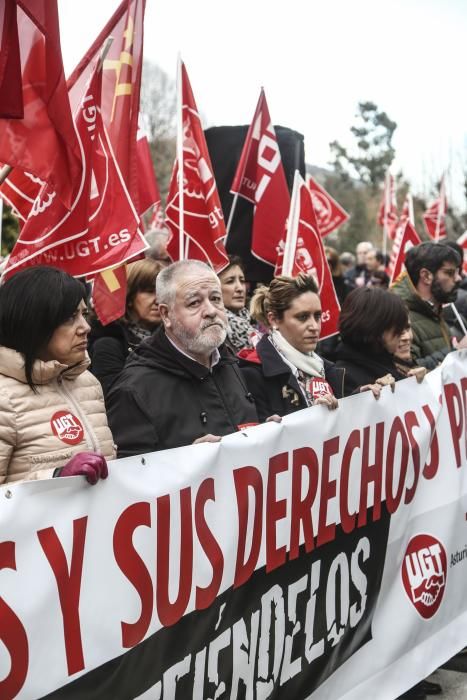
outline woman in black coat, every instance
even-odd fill
[[[245,349],[239,353],[240,367],[250,392],[255,400],[259,420],[263,421],[273,414],[282,416],[315,404],[323,404],[332,409],[337,407],[337,400],[342,394],[343,373],[314,353],[321,329],[321,304],[316,283],[311,276],[301,274],[296,278],[281,276],[273,279],[269,287],[261,286],[257,288],[252,299],[251,308],[252,317],[270,328],[253,350]]]
[[[400,297],[386,290],[375,287],[364,287],[352,291],[345,300],[340,315],[340,341],[335,351],[336,366],[344,370],[344,396],[352,394],[368,385],[383,383],[389,374],[388,383],[392,383],[412,374],[412,370],[407,373],[402,373],[396,364],[394,355],[397,351],[400,339],[409,326],[409,322],[407,309]]]
[[[150,258],[134,262],[128,265],[128,272],[125,316],[105,326],[96,319],[92,320],[88,351],[91,358],[91,371],[99,380],[102,386],[105,399],[114,382],[122,371],[128,356],[143,340],[151,335],[160,325],[161,319],[156,301],[155,288],[156,278],[163,266],[158,262]]]

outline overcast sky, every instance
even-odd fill
[[[336,139],[346,143],[359,100],[372,100],[398,124],[394,142],[397,154],[394,172],[400,167],[412,183],[414,193],[427,194],[444,169],[450,168],[447,184],[458,205],[465,209],[461,182],[463,164],[467,164],[467,92],[466,88],[467,0],[283,0],[237,0],[230,2],[223,0],[147,0],[145,26],[145,58],[156,63],[175,79],[177,53],[180,51],[187,68],[198,107],[206,117],[206,126],[250,123],[262,84],[265,89],[273,122],[296,129],[305,135],[306,162],[326,166],[330,158],[329,142]],[[62,43],[66,72],[70,72],[119,4],[118,0],[59,0]]]

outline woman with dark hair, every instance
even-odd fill
[[[88,371],[87,338],[90,329],[87,320],[86,290],[83,284],[66,273],[55,268],[38,266],[17,273],[0,287],[0,393],[2,409],[0,413],[0,483],[48,478],[54,476],[84,475],[91,484],[107,476],[106,458],[112,459],[115,455],[112,437],[107,421],[101,387],[93,375]]]
[[[92,321],[89,343],[89,353],[91,357],[91,371],[100,381],[106,398],[113,383],[122,371],[128,356],[143,340],[151,336],[154,331],[159,327],[161,321],[155,291],[155,284],[157,276],[164,267],[162,263],[150,258],[134,262],[128,265],[126,305],[125,316],[105,326],[96,319]]]
[[[409,325],[407,308],[399,297],[386,290],[375,287],[364,287],[352,291],[343,304],[340,316],[340,333],[341,341],[335,350],[336,366],[345,370],[344,387],[344,396],[349,395],[374,384],[391,384],[407,375],[401,373],[395,364],[394,357],[399,345],[400,338]],[[406,374],[413,374],[412,370]]]
[[[283,416],[303,408],[317,404],[325,405],[330,409],[337,408],[337,398],[342,396],[343,373],[314,352],[320,335],[322,310],[316,283],[311,276],[301,274],[296,278],[280,276],[272,280],[269,287],[261,286],[256,289],[251,302],[252,318],[270,327],[270,331],[261,338],[254,350],[245,350],[239,353],[240,365],[248,387],[255,400],[259,420],[263,421],[273,414]]]
[[[246,307],[246,286],[245,275],[242,260],[237,256],[229,256],[229,265],[218,275],[221,285],[223,300],[227,313],[227,318],[229,325],[227,336],[227,343],[235,353],[246,347],[251,347],[250,339],[255,330],[251,323],[251,317],[249,311]]]

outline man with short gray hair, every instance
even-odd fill
[[[238,369],[236,360],[223,345],[228,330],[219,279],[208,265],[198,261],[188,260],[175,263],[160,271],[156,283],[156,295],[162,320],[162,327],[131,354],[123,371],[108,395],[108,418],[120,457],[133,455],[205,441],[218,441],[223,436],[239,429],[244,425],[258,422],[255,405]]]
[[[346,279],[348,279],[351,284],[357,287],[365,286],[369,280],[370,274],[366,265],[366,254],[375,249],[372,243],[368,241],[361,241],[356,247],[356,264],[354,268],[347,271],[345,274]]]

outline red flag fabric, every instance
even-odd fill
[[[286,221],[290,205],[290,196],[275,132],[270,116],[264,92],[262,89],[255,113],[246,138],[231,188],[231,192],[239,195],[255,204],[252,233],[251,250],[256,257],[272,265],[276,263],[279,243],[283,237]]]
[[[94,308],[102,324],[106,325],[122,317],[125,310],[127,286],[127,277],[126,264],[121,266],[107,270],[95,276],[93,283],[93,295]]]
[[[447,200],[445,190],[444,176],[441,181],[439,196],[431,203],[423,216],[424,223],[427,234],[436,241],[447,237],[445,221],[447,207]]]
[[[138,229],[139,218],[129,197],[114,157],[108,136],[105,130],[99,108],[102,70],[96,70],[79,108],[76,119],[76,127],[83,156],[84,168],[78,194],[69,212],[48,185],[43,185],[6,265],[5,277],[10,276],[15,271],[32,265],[43,264],[55,265],[75,276],[91,275],[133,257],[147,247],[143,234]]]
[[[464,251],[463,267],[463,271],[467,276],[467,231],[466,231],[457,239],[457,243],[462,247]]]
[[[166,224],[171,232],[167,249],[173,261],[187,258],[201,260],[211,265],[217,273],[229,264],[228,257],[224,247],[225,223],[208,150],[197,107],[184,63],[182,61],[179,70],[179,90],[181,90],[181,115],[179,119],[183,125],[183,135],[178,134],[178,148],[183,152],[181,164],[177,158],[172,175],[166,209]],[[180,199],[179,182],[179,167],[182,167],[183,184],[182,203]],[[183,233],[183,249],[180,251],[180,228]]]
[[[138,213],[142,213],[139,207],[138,194],[138,161],[136,156],[142,65],[145,0],[123,0],[111,18],[68,79],[69,88],[76,86],[75,97],[83,94],[85,86],[88,82],[92,67],[107,39],[112,36],[113,40],[104,63],[102,82],[102,115],[116,159],[130,195]],[[73,106],[76,98],[70,97]]]
[[[317,281],[322,308],[322,322],[321,339],[334,335],[338,332],[340,306],[336,294],[318,225],[311,192],[297,170],[296,170],[289,214],[286,239],[279,244],[280,251],[275,274],[283,274],[296,277],[301,272],[313,276]]]
[[[388,173],[385,179],[385,183],[383,191],[383,196],[378,213],[378,217],[377,221],[379,225],[386,229],[387,235],[394,241],[396,233],[399,218],[398,216],[395,192],[395,184],[394,179],[391,174]]]
[[[140,215],[145,212],[139,208],[139,198],[140,186],[137,138],[142,60],[143,24],[145,0],[123,0],[111,18],[73,72],[67,82],[71,105],[76,109],[89,81],[94,65],[107,39],[112,36],[113,40],[104,64],[101,108],[104,121],[123,176],[133,202]],[[34,186],[28,172],[22,173],[16,167],[0,189],[0,195],[17,211],[22,219],[26,219],[43,182],[39,179]]]
[[[387,269],[387,272],[390,277],[398,256],[399,251],[406,224],[409,220],[412,225],[414,225],[412,196],[408,193],[404,201],[401,215],[399,219],[393,244]]]
[[[157,181],[152,160],[149,143],[143,124],[141,115],[140,114],[139,128],[137,134],[137,151],[138,173],[138,191],[139,211],[140,215],[144,213],[153,206],[160,204],[161,199]]]
[[[13,119],[22,119],[24,115],[22,88],[21,59],[19,45],[16,0],[5,0],[0,5],[0,118]]]
[[[21,119],[0,119],[0,161],[31,173],[45,181],[53,188],[66,207],[70,206],[82,173],[82,165],[77,136],[75,132],[64,75],[60,43],[57,5],[56,0],[17,0],[17,20],[22,76],[22,99],[25,116]],[[15,90],[17,86],[10,86],[8,82],[2,88]]]
[[[316,215],[319,231],[323,238],[335,230],[349,219],[349,215],[313,177],[308,177],[308,186],[311,192],[314,209]]]
[[[399,250],[391,274],[390,284],[391,284],[398,278],[402,271],[406,255],[409,250],[422,242],[413,225],[407,220],[400,242]]]
[[[0,195],[5,202],[11,207],[21,223],[24,223],[28,217],[34,202],[42,187],[46,184],[43,180],[23,171],[16,167],[0,187]]]

